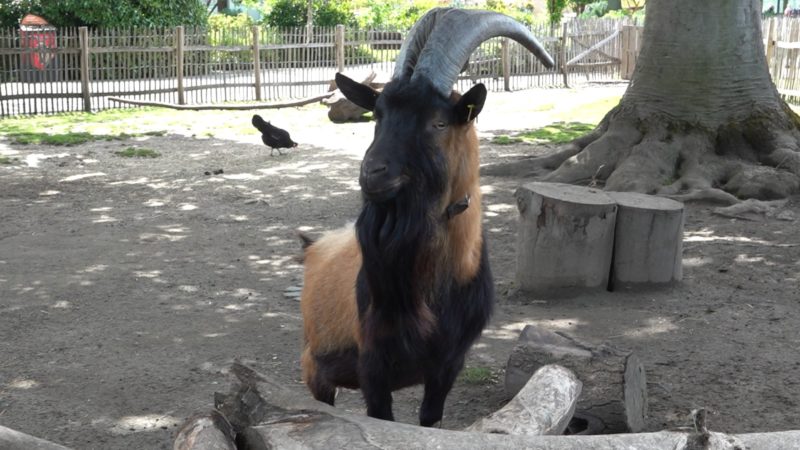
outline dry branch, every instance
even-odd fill
[[[129,100],[116,97],[109,97],[110,101],[139,106],[145,106],[160,107],[179,110],[191,110],[195,111],[206,110],[244,110],[267,109],[275,109],[301,106],[317,102],[331,97],[333,92],[291,102],[277,104],[273,103],[244,104],[240,105],[181,105],[159,102]]]

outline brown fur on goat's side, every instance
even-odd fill
[[[305,266],[304,284],[301,296],[301,309],[304,320],[304,334],[305,346],[301,360],[304,381],[309,385],[316,374],[316,356],[355,346],[360,346],[361,338],[355,294],[356,277],[361,266],[361,255],[352,225],[337,230],[329,231],[316,241],[305,248],[304,262]]]

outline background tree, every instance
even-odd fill
[[[207,17],[207,11],[204,3],[197,0],[112,0],[18,0],[12,1],[4,0],[0,5],[0,27],[16,27],[23,16],[29,12],[43,17],[54,26],[62,27],[77,26],[103,27],[165,26],[188,25],[205,25]]]
[[[761,30],[761,2],[757,0],[649,0],[647,8],[642,48],[632,80],[619,105],[609,112],[594,131],[553,155],[538,161],[544,168],[558,168],[547,176],[546,180],[573,183],[597,182],[605,185],[605,189],[650,193],[703,195],[731,202],[744,198],[772,199],[784,197],[800,191],[800,119],[779,96],[768,71]]]
[[[304,26],[307,22],[308,0],[276,0],[265,4],[267,11],[264,22],[272,26],[283,27],[297,27]],[[313,25],[318,26],[334,26],[338,24],[353,25],[356,21],[352,3],[348,1],[313,0]]]

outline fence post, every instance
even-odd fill
[[[88,27],[79,27],[80,59],[80,68],[81,90],[84,106],[84,111],[91,112],[91,107],[90,76],[89,63],[90,65],[89,50],[89,44]]]
[[[501,41],[501,54],[502,72],[504,83],[504,91],[511,91],[510,84],[510,80],[511,64],[509,54],[509,39],[504,37]]]
[[[776,20],[773,18],[768,18],[769,24],[767,39],[766,53],[766,57],[768,69],[772,69],[772,59],[774,55],[775,47],[775,28]]]
[[[176,55],[176,70],[177,82],[178,104],[185,105],[184,86],[184,26],[177,26],[176,29],[175,41]]]
[[[564,84],[566,88],[569,88],[568,77],[567,55],[568,33],[568,23],[564,21],[562,28],[562,33],[560,53],[560,58],[561,70],[563,74]]]
[[[344,25],[340,24],[336,26],[335,33],[335,49],[337,69],[338,72],[344,72],[345,60],[344,43],[345,40]]]
[[[255,85],[255,98],[258,102],[262,100],[262,96],[260,54],[259,31],[259,26],[255,25],[252,28],[253,52],[254,81]]]

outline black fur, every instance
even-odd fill
[[[362,253],[363,263],[358,275],[356,290],[363,344],[358,357],[358,381],[366,402],[368,416],[393,420],[391,391],[421,382],[425,384],[425,393],[419,415],[421,426],[431,426],[441,419],[445,399],[463,365],[466,353],[485,326],[491,314],[493,299],[493,284],[487,256],[485,235],[479,271],[473,280],[461,286],[438,265],[440,248],[435,247],[438,235],[446,232],[446,215],[440,209],[448,177],[445,153],[435,143],[442,126],[459,125],[471,120],[480,112],[486,94],[483,86],[473,89],[455,104],[441,97],[426,83],[413,84],[400,80],[389,83],[373,103],[376,123],[374,140],[365,155],[360,178],[364,200],[362,211],[356,223],[356,232]],[[351,95],[363,105],[369,103],[371,89],[340,81],[339,86],[349,99]]]

